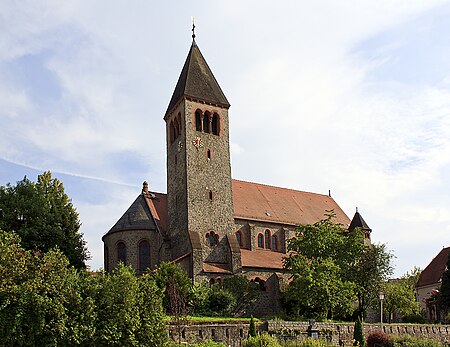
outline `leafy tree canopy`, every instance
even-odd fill
[[[353,302],[358,298],[359,305],[358,310],[362,313],[368,306],[373,297],[377,297],[382,283],[392,273],[391,254],[387,252],[384,245],[365,245],[363,234],[358,228],[351,232],[334,222],[335,216],[334,212],[330,211],[323,220],[311,225],[298,226],[295,237],[288,241],[289,256],[285,261],[285,269],[293,273],[293,279],[285,294],[285,299],[295,311],[290,313],[321,319],[337,317],[346,318],[353,312]]]
[[[78,214],[64,190],[63,184],[56,178],[52,178],[52,174],[48,171],[38,176],[37,183],[30,181],[27,177],[13,185],[0,186],[0,228],[8,232],[15,231],[20,236],[23,248],[30,250],[37,249],[44,253],[56,246],[67,256],[71,265],[79,269],[86,267],[85,262],[89,256],[83,236],[79,231],[80,225]]]

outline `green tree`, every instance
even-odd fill
[[[442,281],[441,283],[439,299],[441,306],[446,313],[450,310],[450,253],[449,253],[446,265],[446,268],[442,275]]]
[[[357,287],[358,309],[359,314],[362,320],[364,319],[366,310],[379,300],[379,294],[384,284],[393,272],[392,260],[393,256],[392,253],[387,250],[385,244],[372,244],[370,245],[365,245],[361,254],[355,261],[354,265],[348,273],[348,278],[355,283]]]
[[[80,289],[80,283],[78,274],[74,268],[69,266],[68,260],[61,252],[53,250],[45,253],[26,251],[20,245],[20,238],[14,233],[0,231],[0,346],[38,346],[61,345],[81,345],[92,337],[94,330],[95,316],[93,308],[93,302],[83,298]]]
[[[249,331],[248,333],[248,337],[256,337],[257,335],[257,333],[255,321],[253,316],[251,316]]]
[[[63,184],[57,179],[52,177],[49,171],[39,175],[36,184],[25,177],[22,181],[17,182],[15,186],[9,184],[0,187],[0,228],[8,232],[16,231],[21,239],[22,245],[25,249],[32,250],[37,249],[44,253],[56,246],[67,256],[71,265],[79,269],[85,268],[85,262],[89,256],[83,236],[79,231],[80,225],[77,212],[64,190]]]
[[[296,315],[304,315],[318,319],[331,318],[335,316],[345,317],[353,311],[352,304],[355,299],[355,284],[349,274],[354,269],[364,250],[363,235],[359,230],[350,233],[339,224],[334,223],[334,214],[332,210],[324,219],[312,225],[303,225],[297,229],[295,237],[288,241],[288,247],[291,255],[285,261],[285,269],[293,273],[293,278],[285,295],[286,300],[296,309]]]
[[[260,294],[261,290],[259,284],[249,280],[249,279],[242,275],[236,275],[231,277],[225,278],[222,285],[223,289],[229,292],[233,295],[234,299],[234,303],[231,309],[231,313],[234,315],[245,315],[249,309],[253,306],[257,299]]]
[[[416,299],[415,292],[409,285],[408,281],[402,277],[401,279],[388,281],[384,286],[383,292],[385,293],[384,306],[385,312],[389,313],[388,314],[388,322],[391,323],[392,316],[396,312],[400,313],[402,316],[418,314],[420,311],[419,304]]]

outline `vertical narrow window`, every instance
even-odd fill
[[[207,159],[210,160],[211,160],[211,151],[209,148],[207,151]]]
[[[179,134],[181,134],[182,126],[181,118],[181,114],[179,111],[178,115],[178,119],[179,129],[178,127]]]
[[[213,193],[210,189],[209,194],[209,199],[212,203],[213,199]]]
[[[106,245],[104,252],[105,252],[105,271],[108,272],[109,272],[109,249]]]
[[[206,111],[203,117],[203,131],[206,133],[210,133],[210,113]]]
[[[202,117],[201,112],[198,108],[195,113],[195,117],[196,131],[202,131]]]
[[[215,135],[219,135],[220,129],[220,124],[219,117],[217,113],[214,113],[212,119],[212,133]]]
[[[272,248],[271,246],[272,250],[277,251],[278,249],[278,242],[277,237],[276,235],[272,235],[272,244],[271,242]]]
[[[175,139],[175,130],[174,125],[172,120],[170,123],[169,129],[169,133],[170,143],[173,143]]]
[[[127,256],[126,251],[126,247],[124,242],[120,241],[117,245],[117,256],[118,262],[121,262],[126,265],[126,258]]]
[[[270,230],[266,229],[265,232],[265,247],[266,249],[270,249],[271,235],[271,234]]]
[[[174,158],[175,162],[175,166],[177,163],[177,157],[176,153]]]
[[[236,238],[240,247],[242,247],[242,236],[240,231],[237,231],[236,234]]]
[[[262,234],[258,234],[257,239],[258,243],[258,247],[260,248],[264,248],[264,238]]]
[[[150,245],[148,241],[144,240],[139,243],[139,264],[138,269],[139,267],[139,273],[143,273],[145,271],[149,268],[150,268]]]
[[[175,141],[178,137],[179,135],[179,124],[177,119],[175,119],[174,126],[174,139]]]

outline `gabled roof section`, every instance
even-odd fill
[[[246,249],[241,249],[242,267],[263,268],[267,268],[280,270],[283,269],[283,258],[287,257],[287,255],[283,253],[275,252],[269,250],[265,250],[259,249],[251,251]]]
[[[106,233],[109,234],[120,231],[133,230],[157,230],[157,226],[147,203],[146,198],[144,194],[140,194],[127,210],[111,229]]]
[[[447,261],[450,251],[450,247],[442,249],[439,253],[421,273],[418,282],[415,288],[424,286],[438,284],[441,279],[442,275],[446,268]]]
[[[235,218],[249,220],[264,221],[283,224],[300,225],[312,224],[325,218],[326,211],[334,210],[336,217],[336,222],[341,224],[345,227],[349,226],[350,220],[340,207],[330,196],[271,186],[256,183],[234,180],[232,182],[233,201]]]
[[[353,231],[354,229],[358,227],[366,231],[372,231],[372,230],[367,224],[362,217],[358,211],[357,210],[348,228],[349,231]]]
[[[181,98],[185,97],[229,108],[230,104],[221,89],[218,83],[194,40],[192,44],[188,55],[180,75],[168,107],[166,113],[169,113]]]

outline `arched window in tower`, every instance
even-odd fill
[[[208,195],[209,197],[209,199],[212,203],[213,199],[213,193],[210,189]]]
[[[257,239],[258,247],[260,248],[264,248],[264,238],[263,234],[259,233],[261,234],[258,234]]]
[[[234,234],[236,234],[236,238],[238,243],[241,248],[243,244],[242,243],[242,235],[240,231],[238,231]]]
[[[181,135],[182,125],[181,118],[181,114],[179,111],[178,116],[178,122],[179,126],[178,131],[179,135]]]
[[[271,249],[275,251],[279,250],[278,249],[278,239],[276,235],[272,235],[271,245]]]
[[[145,271],[149,268],[150,268],[150,245],[148,241],[146,240],[142,240],[139,244],[138,249],[139,247],[138,267],[139,271],[137,272],[142,273]]]
[[[127,256],[126,251],[126,247],[124,242],[121,241],[117,243],[117,258],[118,262],[121,262],[126,265],[126,260]]]
[[[212,133],[215,135],[219,135],[220,129],[220,121],[219,117],[217,113],[214,113],[212,119]]]
[[[217,245],[219,241],[219,236],[213,231],[211,231],[206,234],[206,238],[210,246],[212,247]]]
[[[196,131],[202,131],[202,116],[200,108],[195,111],[195,117]]]
[[[265,232],[265,247],[266,249],[270,249],[271,235],[271,233],[269,229],[266,229]]]
[[[203,117],[203,131],[206,133],[210,133],[210,113],[206,111]]]
[[[170,143],[173,143],[175,140],[175,130],[174,125],[172,120],[170,123],[169,129],[169,133]]]
[[[176,140],[178,138],[179,134],[179,127],[180,129],[179,125],[178,120],[179,119],[175,118],[174,125],[174,140]]]

